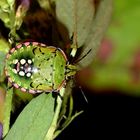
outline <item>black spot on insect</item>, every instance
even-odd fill
[[[50,76],[52,76],[52,73],[50,73]]]
[[[51,64],[50,67],[53,67],[53,64]]]
[[[52,87],[54,88],[54,83],[52,83]]]
[[[39,48],[39,50],[42,54],[43,56],[44,54],[41,50],[41,48]]]
[[[24,42],[21,47],[25,47],[25,46]]]
[[[38,73],[40,75],[41,75],[39,71]]]
[[[29,92],[29,89],[26,89],[26,92]]]
[[[36,88],[37,88],[41,85],[43,84],[41,83],[37,85]]]
[[[31,46],[34,44],[31,42],[28,44]]]
[[[13,80],[11,84],[14,85],[15,83]]]
[[[40,68],[41,64],[41,62],[39,65]]]
[[[20,89],[23,87],[21,86],[17,87]]]
[[[32,51],[35,56],[35,51],[37,48],[37,47],[32,50]]]
[[[63,65],[60,66],[63,67]]]
[[[41,68],[37,67],[38,72],[40,75],[40,69]]]
[[[61,73],[60,76],[63,76]]]
[[[48,83],[48,79],[45,78],[45,79]]]
[[[14,52],[9,51],[9,55],[10,55]]]
[[[30,85],[30,87],[35,88],[33,86],[33,82],[31,82]]]
[[[55,53],[54,57],[56,57],[58,55]]]
[[[42,52],[40,48],[39,47],[39,51]]]
[[[51,59],[49,58],[45,59],[48,61]]]

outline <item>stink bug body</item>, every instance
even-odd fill
[[[59,48],[58,48],[51,46],[47,46],[44,44],[36,42],[26,42],[18,45],[14,48],[11,49],[7,55],[6,58],[5,72],[9,82],[15,87],[20,89],[23,91],[31,93],[52,92],[58,92],[61,88],[66,82],[67,77],[70,76],[74,75],[76,72],[76,67],[73,65],[69,65],[68,62],[67,58],[64,52]]]

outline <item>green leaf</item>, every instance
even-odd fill
[[[0,41],[0,51],[4,53],[2,54],[6,54],[9,50],[9,46],[10,47],[8,43],[6,42],[7,41],[1,38]],[[1,62],[1,58],[0,60]]]
[[[5,54],[4,53],[0,51],[0,82],[1,80],[2,75],[3,77],[4,69],[4,64]]]
[[[38,0],[39,5],[43,8],[43,9],[48,10],[51,8],[50,1],[51,0]]]
[[[2,87],[4,86],[0,84],[0,123],[3,123],[4,115],[5,110],[4,110],[5,96],[6,91],[4,87]]]
[[[10,124],[10,118],[12,107],[13,92],[13,88],[9,89],[8,88],[6,95],[6,97],[4,105],[4,114],[3,129],[3,137],[8,133]]]
[[[5,58],[5,54],[1,51],[0,52],[0,82],[4,81],[5,76],[4,73],[4,67],[5,63],[4,62]]]
[[[7,42],[2,39],[0,39],[0,81],[3,81],[4,67],[4,62],[7,51],[8,53],[9,47],[9,46]]]
[[[15,0],[7,0],[7,2],[9,5],[9,6],[13,7],[13,6],[15,2]]]
[[[10,26],[10,22],[9,15],[7,12],[2,11],[2,9],[0,9],[0,19],[4,22],[7,27],[9,27]]]
[[[15,0],[0,0],[0,8],[5,9],[5,10],[11,6],[13,6],[15,2]]]
[[[80,57],[78,58],[82,60],[77,63],[78,69],[80,69],[86,67],[92,62],[94,58],[98,48],[100,47],[100,44],[105,33],[109,23],[110,23],[110,19],[112,14],[112,0],[101,0],[99,3],[99,4],[95,17],[92,22],[92,27],[87,39],[84,45],[81,55],[79,56]],[[84,58],[85,59],[82,59],[80,58]]]
[[[93,0],[59,0],[55,0],[56,8],[56,14],[58,21],[60,21],[68,30],[69,34],[69,38],[72,38],[73,36],[73,44],[75,44],[79,47],[81,47],[84,43],[90,30],[91,25],[94,15],[94,7]],[[58,26],[58,27],[62,35],[63,37],[64,35],[64,33],[59,25]]]
[[[4,22],[7,27],[11,27],[12,25],[10,24],[13,24],[14,16],[14,6],[15,0],[0,0],[0,19]]]
[[[0,9],[6,9],[6,8],[10,6],[8,5],[7,0],[0,0]]]
[[[45,139],[46,134],[52,122],[54,114],[54,109],[55,101],[51,94],[41,94],[30,102],[24,109],[19,116],[11,129],[5,139],[6,140],[41,140]]]

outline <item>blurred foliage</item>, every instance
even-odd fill
[[[79,57],[80,58],[77,64],[79,69],[81,69],[88,66],[92,63],[95,58],[97,51],[98,50],[101,43],[103,36],[104,38],[104,33],[105,33],[109,23],[110,23],[110,18],[107,17],[111,17],[112,13],[112,1],[102,0],[104,1],[100,1],[100,4],[97,4],[98,9],[99,10],[94,13],[96,13],[93,19],[91,28],[86,40],[83,46],[82,51],[82,52]],[[95,5],[96,7],[96,4]]]
[[[5,91],[0,85],[0,94],[1,92],[0,97],[0,122],[3,122],[3,120],[4,114],[3,116],[4,106],[5,95]]]
[[[3,77],[4,71],[4,63],[5,61],[4,62],[6,54],[7,53],[9,49],[9,45],[8,44],[5,40],[1,39],[0,40],[0,82],[4,80],[4,75]]]
[[[10,28],[12,28],[14,21],[14,6],[15,0],[0,0],[0,19],[6,24],[4,25]]]
[[[140,22],[140,8],[139,1],[137,0],[131,1],[123,0],[125,1],[118,0],[114,2],[114,8],[112,20],[107,33],[103,41],[100,49],[97,54],[94,62],[91,67],[91,69],[89,69],[81,74],[82,78],[80,78],[82,82],[81,83],[92,89],[94,88],[95,89],[100,91],[107,90],[114,90],[121,91],[128,94],[133,95],[140,95],[140,36],[140,30],[139,26]],[[88,78],[84,79],[86,74]]]
[[[73,38],[72,39],[72,42],[78,46],[76,47],[80,47],[84,44],[87,37],[91,28],[94,16],[95,8],[93,4],[92,5],[90,0],[85,1],[85,0],[74,1],[72,0],[65,0],[65,2],[62,0],[56,0],[56,13],[57,17],[67,28],[69,32],[69,37]],[[60,27],[59,29],[61,32],[61,26],[58,27]],[[69,8],[66,6],[69,5]]]

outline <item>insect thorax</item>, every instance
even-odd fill
[[[66,66],[66,73],[65,71],[66,77],[69,77],[75,75],[77,71],[77,67],[74,65],[69,64],[67,65]]]

